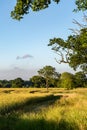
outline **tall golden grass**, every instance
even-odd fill
[[[30,101],[30,104],[25,104],[24,108],[22,110],[20,105],[19,108],[19,109],[14,112],[12,112],[7,115],[6,114],[4,118],[3,114],[0,118],[1,120],[0,127],[0,129],[3,130],[7,129],[12,130],[12,129],[15,130],[21,129],[22,130],[87,130],[87,88],[81,88],[70,90],[66,90],[62,88],[49,88],[49,92],[46,91],[46,89],[42,89],[33,88],[35,89],[28,88],[30,89],[0,89],[0,109],[1,109],[5,107],[14,104],[19,104],[31,99],[33,103],[34,107],[38,108],[38,111],[34,109],[33,111],[28,111],[28,107],[31,107],[32,110],[34,108],[30,106],[31,103]],[[35,103],[34,101],[37,100],[37,96],[40,99],[43,97],[49,96],[53,96],[51,95],[57,96],[61,96],[60,100],[59,97],[54,103],[54,104],[49,105],[49,101],[50,97],[48,100],[45,105],[43,105],[45,104],[41,105],[42,100],[39,100],[40,102]],[[48,98],[44,98],[44,101],[46,101],[47,99]],[[27,112],[26,109],[26,105],[27,107]],[[46,104],[47,104],[48,104],[47,107]]]

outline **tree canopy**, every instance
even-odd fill
[[[24,82],[21,78],[17,78],[13,80],[12,83],[12,87],[14,88],[18,87],[19,88],[23,87]]]
[[[74,80],[74,75],[68,72],[65,72],[61,74],[60,80],[61,84],[60,82],[61,87],[68,88],[66,89],[71,89],[75,87]]]
[[[14,7],[13,11],[11,12],[11,16],[13,19],[17,19],[18,20],[22,19],[25,14],[28,14],[30,10],[36,11],[40,11],[41,10],[49,7],[49,6],[52,2],[52,1],[58,4],[60,0],[17,0],[16,5]],[[74,10],[77,11],[83,10],[83,11],[87,10],[87,0],[75,0],[75,3],[77,7],[78,8]]]
[[[77,72],[76,72],[74,76],[75,76],[75,83],[76,87],[85,87],[87,83],[87,78],[85,74],[81,71]]]
[[[32,76],[34,77],[30,78],[31,83],[32,81],[32,86],[35,87],[40,88],[41,87],[45,87],[45,79],[42,77],[38,75],[35,76]]]
[[[25,14],[28,14],[30,9],[32,9],[34,11],[38,11],[46,8],[50,6],[48,5],[51,4],[51,0],[21,0],[17,0],[16,4],[13,11],[11,13],[12,18],[14,19],[21,20],[19,19],[23,18],[24,13]],[[61,0],[52,0],[53,1],[56,3],[57,3]]]
[[[57,78],[61,75],[57,72],[56,72],[55,68],[51,66],[46,66],[44,67],[38,71],[38,74],[43,77],[44,77],[46,81],[46,82],[47,91],[49,86],[48,85],[50,79],[53,78]]]
[[[75,3],[77,6],[77,7],[76,11],[80,11],[80,10],[84,11],[87,10],[87,0],[76,0]]]

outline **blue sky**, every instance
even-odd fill
[[[66,65],[64,64],[59,65],[55,60],[55,56],[57,58],[58,56],[52,52],[50,47],[47,46],[48,42],[49,44],[49,39],[56,37],[60,37],[67,40],[67,36],[72,32],[68,29],[77,27],[72,23],[73,19],[75,19],[81,22],[82,20],[82,16],[83,16],[82,12],[76,13],[72,12],[75,7],[74,0],[69,2],[69,0],[61,0],[61,2],[57,5],[54,3],[50,5],[50,7],[44,10],[38,12],[34,12],[30,11],[31,12],[27,15],[20,21],[13,20],[10,16],[10,11],[13,9],[15,2],[14,0],[12,1],[6,0],[8,1],[2,0],[0,6],[0,79],[13,79],[17,77],[20,77],[24,79],[28,79],[34,75],[36,75],[38,70],[44,66],[46,65],[50,65],[56,68],[57,71],[60,72],[68,71],[73,73],[73,70]]]

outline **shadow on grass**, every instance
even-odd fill
[[[41,98],[37,99],[39,100],[33,101],[31,103],[27,103],[19,108],[17,111],[20,113],[28,113],[26,112],[30,113],[28,112],[34,112],[35,113],[39,112],[44,108],[46,108],[55,104],[55,102],[61,98],[62,96],[63,95],[58,95],[56,96],[52,95],[47,97]]]
[[[4,90],[1,92],[6,93],[7,93],[7,94],[12,92],[16,90]]]
[[[16,116],[12,117],[14,116],[6,116],[8,117],[4,116],[6,117],[0,117],[0,130],[80,130],[78,126],[75,122],[71,123],[66,121],[63,119],[58,122],[57,122],[51,121],[53,120],[47,121],[47,120],[43,118],[37,119],[20,119]]]
[[[10,113],[14,111],[18,111],[19,113],[19,111],[23,113],[26,112],[33,112],[37,111],[35,112],[39,111],[42,107],[47,107],[54,104],[56,100],[58,100],[63,96],[61,95],[56,96],[52,95],[47,95],[49,96],[41,97],[36,97],[29,99],[24,102],[14,104],[7,106],[3,109],[0,110],[0,115],[5,115]]]

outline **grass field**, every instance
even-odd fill
[[[49,89],[48,93],[45,88],[39,88],[41,89],[33,88],[20,88],[22,89],[15,88],[7,89],[3,88],[5,89],[0,89],[0,130],[87,130],[87,88],[81,89],[66,90],[62,88],[49,88]]]

